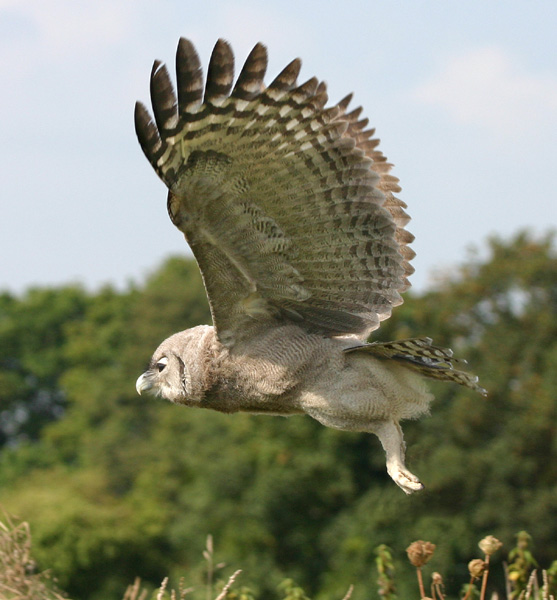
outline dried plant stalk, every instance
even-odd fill
[[[351,597],[354,589],[354,586],[351,584],[346,594],[343,598],[342,600],[350,600]]]
[[[225,599],[228,592],[238,575],[243,571],[239,570],[236,570],[230,577],[228,581],[221,592],[217,597],[215,600],[223,600]]]

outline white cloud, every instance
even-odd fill
[[[503,138],[543,133],[557,125],[557,75],[529,72],[512,56],[500,47],[485,47],[450,59],[439,73],[413,91],[413,98],[429,105],[443,109],[460,123],[480,125]]]

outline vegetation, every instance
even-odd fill
[[[427,486],[424,492],[407,498],[386,476],[382,448],[373,436],[328,430],[306,417],[279,418],[221,414],[182,408],[135,394],[134,383],[156,345],[171,332],[211,320],[196,264],[186,259],[170,259],[142,286],[120,292],[107,288],[93,294],[74,287],[29,290],[23,297],[0,294],[0,500],[6,510],[31,524],[38,572],[51,568],[61,588],[80,600],[120,600],[126,587],[139,575],[145,588],[156,589],[167,574],[174,588],[183,574],[196,589],[206,581],[207,563],[201,558],[208,532],[215,534],[214,576],[226,582],[238,565],[244,572],[232,589],[240,600],[244,573],[254,598],[277,598],[277,586],[289,576],[314,600],[342,599],[354,583],[351,600],[369,599],[378,588],[375,561],[382,555],[384,597],[389,598],[390,573],[396,573],[397,598],[416,598],[416,576],[401,566],[404,555],[388,548],[404,549],[416,538],[435,542],[434,566],[443,576],[444,597],[458,598],[462,583],[469,581],[468,563],[477,556],[477,541],[490,532],[511,548],[517,529],[531,533],[540,568],[550,569],[557,547],[557,463],[557,260],[554,236],[538,238],[524,232],[510,240],[491,239],[488,258],[473,257],[455,275],[439,281],[429,292],[407,298],[375,336],[381,340],[428,335],[467,359],[489,392],[488,400],[459,387],[432,383],[437,398],[430,418],[405,425],[409,464]],[[487,593],[497,590],[502,598],[509,579],[523,586],[533,567],[530,546],[510,556],[506,580],[497,554],[492,558]]]
[[[14,523],[7,515],[4,523],[0,521],[0,599],[5,600],[66,600],[67,596],[59,592],[48,572],[36,573],[36,562],[31,557],[31,535],[27,522]],[[186,587],[184,578],[180,579],[177,590],[168,588],[168,578],[164,579],[160,587],[151,594],[144,588],[139,577],[125,591],[123,600],[146,600],[149,596],[158,600],[183,600],[190,594],[200,600],[257,600],[251,589],[245,586],[237,587],[236,580],[243,571],[237,570],[225,581],[214,582],[215,570],[225,565],[214,565],[213,537],[209,535],[203,555],[206,562],[206,579],[202,588]],[[531,537],[523,531],[517,534],[517,546],[509,552],[510,565],[505,563],[506,600],[555,600],[557,589],[557,560],[552,563],[550,569],[543,571],[541,585],[530,549]],[[490,559],[503,545],[498,539],[490,535],[481,540],[478,544],[485,558],[472,560],[467,564],[471,582],[461,588],[460,600],[469,600],[473,598],[486,599]],[[422,568],[433,556],[436,545],[419,540],[412,543],[406,550],[409,561],[416,569],[418,594],[421,600],[447,600],[443,578],[439,572],[431,573],[431,597],[426,596]],[[395,573],[390,549],[384,544],[375,549],[377,553],[378,591],[379,597],[389,600],[397,600]],[[290,579],[286,579],[277,586],[277,600],[312,600]],[[348,600],[352,597],[354,586],[350,585],[342,600]],[[491,600],[498,600],[499,596],[494,593]],[[474,585],[476,581],[480,581],[479,590]]]
[[[0,599],[5,600],[64,600],[65,596],[57,592],[55,584],[50,577],[48,572],[37,572],[36,564],[31,555],[31,537],[28,522],[14,523],[7,514],[0,523]]]

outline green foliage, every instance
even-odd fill
[[[58,385],[58,379],[68,365],[63,349],[68,325],[83,318],[88,299],[84,291],[74,287],[59,289],[30,289],[21,300],[7,293],[0,294],[0,412],[0,447],[28,440],[37,441],[45,424],[60,417],[65,404],[64,394]]]
[[[462,586],[459,596],[460,598],[468,600],[480,600],[480,590],[471,583]]]
[[[393,561],[392,552],[390,548],[384,544],[380,544],[375,550],[376,556],[375,562],[378,575],[377,582],[379,595],[386,600],[396,600],[395,569]]]
[[[209,532],[217,539],[214,560],[216,579],[238,564],[249,576],[249,596],[274,598],[280,581],[292,576],[314,600],[342,599],[351,583],[357,584],[350,600],[365,600],[376,587],[375,547],[405,548],[412,539],[433,539],[437,545],[436,569],[444,574],[448,593],[456,596],[462,582],[468,580],[467,563],[476,554],[476,540],[489,531],[509,545],[518,529],[528,530],[537,542],[537,560],[546,567],[557,553],[557,522],[551,516],[557,509],[557,449],[554,426],[557,415],[557,262],[553,238],[520,234],[510,241],[491,240],[488,258],[473,257],[457,274],[421,296],[409,296],[374,336],[382,340],[428,335],[466,359],[489,392],[488,400],[456,386],[432,383],[436,398],[430,418],[405,425],[409,463],[426,484],[426,492],[407,498],[386,476],[383,451],[374,436],[330,430],[305,417],[231,416],[179,407],[135,395],[134,382],[157,345],[170,333],[211,320],[197,266],[190,260],[171,259],[142,286],[121,293],[107,288],[93,295],[77,288],[32,290],[22,297],[0,296],[0,399],[0,485],[5,508],[31,522],[39,565],[53,568],[65,590],[80,600],[119,600],[125,586],[138,574],[154,590],[166,575],[176,582],[186,571],[194,587],[207,583],[207,564],[200,558]],[[415,577],[402,568],[404,553],[393,553],[389,560],[384,556],[385,576],[396,568],[398,597],[408,598],[415,594]],[[502,589],[503,581],[493,576],[493,589]],[[46,412],[35,408],[44,399]]]
[[[226,600],[256,600],[252,593],[250,589],[245,587],[241,587],[236,590],[231,590],[226,597]]]
[[[290,579],[287,579],[279,584],[278,589],[282,592],[283,596],[282,595],[281,600],[310,600],[306,595],[303,589],[299,587]]]
[[[538,565],[532,554],[531,547],[532,538],[526,531],[522,531],[517,534],[517,545],[509,554],[509,563],[507,567],[508,573],[508,578],[511,583],[512,592],[510,597],[514,600],[520,596],[527,586],[531,571],[538,566]]]

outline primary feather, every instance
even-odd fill
[[[234,56],[228,43],[220,39],[215,46],[204,82],[200,60],[191,42],[181,38],[176,59],[176,93],[165,65],[155,60],[150,85],[154,122],[141,102],[136,104],[135,123],[139,142],[150,163],[169,189],[167,205],[171,221],[183,232],[201,268],[215,327],[190,329],[166,340],[153,356],[151,367],[138,381],[138,390],[150,389],[172,401],[229,412],[237,410],[283,414],[305,412],[328,426],[377,433],[386,450],[388,471],[407,493],[422,486],[404,466],[402,435],[398,421],[425,413],[431,397],[414,371],[481,390],[472,376],[454,369],[448,351],[434,347],[426,338],[386,344],[364,344],[370,334],[402,300],[400,294],[409,286],[412,235],[404,228],[409,220],[405,204],[394,195],[401,190],[366,119],[360,119],[361,107],[348,111],[351,95],[327,108],[326,85],[314,78],[298,85],[299,59],[290,62],[268,87],[264,83],[268,55],[262,43],[254,46],[234,84]]]

